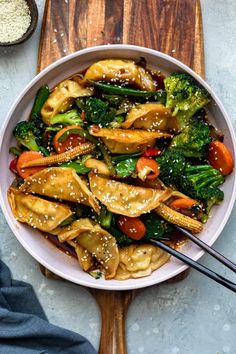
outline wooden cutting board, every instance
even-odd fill
[[[152,48],[170,55],[178,59],[190,67],[204,78],[204,58],[201,10],[199,0],[46,0],[40,43],[38,61],[38,72],[59,58],[75,51],[91,46],[107,44],[133,44]],[[137,291],[105,291],[93,289],[89,289],[99,304],[102,316],[102,329],[99,352],[101,354],[126,354],[125,335],[125,318],[128,307]],[[49,278],[59,278],[45,268],[41,266],[42,273]],[[170,281],[178,281],[186,277],[187,271]]]

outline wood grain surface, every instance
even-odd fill
[[[78,50],[95,45],[110,44],[119,44],[123,43],[144,46],[158,50],[177,58],[195,70],[199,75],[204,76],[204,66],[203,43],[201,12],[199,0],[67,0],[46,0],[39,52],[38,72],[61,57]]]
[[[72,52],[91,46],[107,44],[133,44],[156,49],[180,60],[204,78],[204,58],[201,10],[199,0],[59,0],[46,0],[42,27],[38,61],[38,72],[56,60]],[[107,291],[92,289],[88,289],[96,299],[101,311],[102,325],[99,354],[126,354],[125,333],[125,319],[129,304],[136,295],[138,291]],[[42,272],[46,277],[54,279],[58,277],[42,266],[40,266]],[[186,277],[188,271],[170,280],[172,282],[179,281]]]

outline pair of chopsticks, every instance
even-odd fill
[[[231,290],[236,293],[236,284],[217,273],[208,268],[169,246],[162,241],[153,239],[150,239],[151,243],[153,243],[173,256],[182,261],[186,264],[197,270],[208,277],[212,279],[218,283]],[[174,225],[175,229],[179,231],[183,234],[189,239],[200,247],[205,251],[234,272],[236,272],[236,264],[231,261],[215,250],[208,245],[197,237],[188,231],[178,226]]]

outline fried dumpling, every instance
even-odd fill
[[[151,90],[151,91],[156,89],[155,84],[150,74],[143,68],[135,64],[135,62],[131,60],[111,59],[106,59],[97,62],[91,65],[87,70],[84,76],[84,82],[91,80],[98,81],[100,80],[108,82],[124,82],[143,90]]]
[[[86,272],[87,272],[93,268],[94,264],[94,260],[90,252],[88,252],[88,250],[81,246],[76,242],[72,241],[68,241],[69,244],[74,248],[78,258],[79,263],[82,269]]]
[[[100,202],[106,206],[108,210],[114,213],[132,217],[136,217],[148,212],[154,209],[163,201],[167,200],[171,194],[171,190],[167,189],[165,190],[139,187],[130,185],[93,174],[94,173],[89,173],[90,188],[92,192]]]
[[[167,137],[171,137],[171,135],[166,133],[160,132],[152,132],[141,130],[132,130],[118,129],[100,128],[97,126],[92,126],[90,129],[90,134],[94,136],[102,138],[103,142],[112,153],[116,153],[127,154],[134,153],[153,147],[157,138]]]
[[[60,199],[83,204],[90,206],[97,212],[99,211],[99,205],[84,181],[76,174],[75,170],[71,168],[55,167],[50,167],[43,170],[25,179],[24,184],[21,185],[20,189],[22,192],[33,193],[38,194],[57,199]]]
[[[71,79],[69,79],[62,82],[57,86],[53,90],[44,104],[42,108],[41,113],[42,119],[46,125],[51,125],[50,119],[58,113],[63,113],[69,109],[74,103],[76,98],[86,96],[91,96],[93,93],[93,88],[89,87],[85,88],[75,81]]]
[[[148,103],[144,104],[138,105],[130,110],[126,117],[126,121],[122,123],[122,127],[125,129],[132,127],[139,129],[152,130],[159,130],[163,131],[169,129],[170,121],[174,119],[172,116],[170,111],[163,105],[159,103]]]
[[[10,206],[15,218],[19,221],[27,224],[42,231],[49,232],[54,229],[70,216],[73,214],[69,207],[60,203],[52,202],[29,194],[25,194],[15,188],[11,187],[8,191],[8,198]]]
[[[58,235],[58,237],[61,242],[73,240],[76,238],[76,242],[90,253],[101,264],[105,271],[105,275],[106,279],[110,279],[114,277],[119,263],[119,254],[118,247],[116,243],[116,239],[105,230],[101,228],[101,226],[87,218],[84,218],[77,220],[67,227],[63,228]]]
[[[122,248],[119,250],[120,254],[120,259],[119,264],[115,278],[117,280],[125,280],[131,278],[138,278],[150,275],[153,271],[159,268],[170,260],[170,255],[161,249],[156,246],[148,244],[144,244],[138,245],[133,244]]]

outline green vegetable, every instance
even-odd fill
[[[190,118],[199,110],[205,106],[206,104],[210,102],[211,98],[208,92],[204,88],[199,86],[197,82],[188,74],[182,73],[173,73],[164,79],[165,88],[167,93],[166,107],[172,110],[172,114],[176,117],[179,130],[184,129],[189,123]]]
[[[121,125],[125,119],[123,116],[116,116],[112,122],[110,123],[109,123],[108,127],[113,128],[113,129],[116,128],[120,128],[121,126]]]
[[[184,156],[179,152],[174,150],[167,150],[161,154],[161,156],[156,158],[156,160],[160,168],[160,172],[159,176],[160,180],[164,182],[167,185],[174,185],[179,176],[182,175],[185,170],[186,164],[186,160]]]
[[[36,128],[32,122],[28,121],[22,121],[17,124],[13,131],[13,134],[18,142],[22,145],[26,147],[27,149],[35,151],[40,151],[38,143],[41,138],[40,131]]]
[[[138,158],[129,158],[120,162],[115,166],[116,172],[116,173],[119,177],[123,177],[124,178],[130,176],[135,171]]]
[[[102,154],[104,160],[110,171],[112,175],[115,175],[116,173],[115,169],[113,165],[113,162],[109,153],[107,149],[103,143],[103,142],[99,140],[99,144],[98,142],[97,146],[100,150]]]
[[[205,188],[200,191],[199,196],[199,200],[200,198],[203,202],[205,207],[205,213],[203,217],[202,222],[206,222],[208,218],[210,211],[214,205],[218,205],[224,198],[224,192],[217,187],[208,187],[210,188]]]
[[[110,228],[113,216],[113,213],[109,211],[108,210],[103,204],[101,207],[100,213],[96,216],[96,217],[97,222],[102,226],[106,228]]]
[[[206,151],[208,145],[211,141],[210,130],[209,126],[205,123],[198,119],[191,119],[188,126],[178,135],[173,138],[170,145],[170,148],[180,152],[186,157],[203,158],[205,157]]]
[[[45,131],[47,132],[48,131],[55,131],[56,132],[62,129],[64,127],[61,125],[57,125],[59,126],[54,125],[56,126],[50,126],[46,127]]]
[[[78,162],[70,161],[72,162],[68,162],[60,164],[60,167],[71,168],[72,168],[77,172],[75,173],[82,174],[86,174],[91,171],[91,169],[86,167],[83,163],[79,162]]]
[[[86,155],[85,155],[80,159],[74,161],[70,161],[65,163],[60,164],[60,167],[72,168],[77,172],[75,173],[82,174],[86,174],[92,170],[84,165],[87,159],[91,158],[92,155],[88,154]]]
[[[48,85],[43,85],[38,91],[36,95],[36,96],[31,113],[31,118],[32,118],[36,115],[40,115],[41,111],[42,108],[50,93]]]
[[[201,165],[191,165],[187,163],[185,157],[180,152],[173,150],[166,150],[161,156],[156,159],[160,167],[160,173],[159,178],[167,185],[174,185],[179,191],[192,198],[201,201],[205,208],[206,213],[204,216],[204,220],[206,220],[211,209],[214,204],[218,204],[224,199],[224,193],[217,187],[224,182],[224,178],[218,170],[207,164]]]
[[[184,193],[188,196],[195,199],[200,200],[205,200],[205,195],[202,190],[206,191],[209,187],[217,187],[224,182],[224,178],[219,171],[215,169],[209,165],[201,165],[189,166],[187,165],[184,172],[180,175],[176,177],[175,181],[176,187],[177,185],[178,190]]]
[[[50,154],[50,152],[48,151],[49,150],[42,146],[39,146],[39,151],[45,156],[49,156]]]
[[[95,214],[91,207],[85,205],[79,204],[74,204],[74,209],[73,209],[75,216],[76,219],[83,218],[87,218],[94,219]]]
[[[76,217],[81,218],[83,214],[83,206],[81,204],[77,204],[76,203],[75,212]]]
[[[102,272],[98,271],[91,271],[90,270],[89,275],[96,279],[100,279],[102,276]]]
[[[58,226],[63,227],[70,225],[73,221],[77,220],[76,219],[75,216],[72,215],[70,216],[66,219]]]
[[[77,133],[82,137],[96,145],[100,144],[99,143],[98,139],[97,139],[91,135],[90,135],[88,131],[83,129],[79,129]]]
[[[81,116],[75,108],[64,113],[58,114],[57,113],[54,117],[50,118],[50,121],[51,125],[59,124],[68,125],[76,125],[83,126],[83,121],[81,118]]]
[[[15,146],[9,148],[9,153],[11,153],[16,156],[20,156],[21,152],[19,148],[17,147],[13,147]]]
[[[142,153],[143,152],[136,152],[138,153],[134,153],[129,155],[127,154],[114,156],[113,155],[112,160],[114,163],[118,163],[119,162],[127,159],[139,157]]]
[[[161,103],[165,103],[166,97],[166,96],[165,92],[161,90],[157,91],[150,91],[138,90],[125,87],[121,86],[113,85],[101,82],[89,81],[91,85],[100,90],[109,94],[119,95],[124,96],[145,97],[151,97],[156,96],[155,99],[160,101]]]
[[[76,102],[78,107],[84,111],[85,113],[85,118],[88,123],[93,124],[98,124],[102,126],[106,126],[111,122],[114,120],[116,113],[116,109],[109,106],[109,103],[102,100],[98,98],[92,97],[90,97],[85,100],[81,101],[79,98]]]
[[[135,241],[124,234],[115,227],[111,226],[109,229],[109,233],[116,238],[116,239],[118,246],[122,247],[127,246],[135,242]]]
[[[58,138],[58,142],[62,142],[61,143],[65,141],[71,133],[72,134],[78,134],[80,130],[80,128],[71,128],[73,129],[69,129],[65,132]]]
[[[149,242],[150,238],[156,239],[159,239],[164,238],[166,234],[170,233],[173,229],[171,225],[162,219],[157,215],[152,212],[142,215],[141,220],[144,222],[146,229],[145,239]]]
[[[108,94],[103,93],[101,96],[102,98],[103,99],[108,102],[110,106],[114,107],[116,110],[116,116],[119,115],[127,113],[129,110],[135,106],[135,103],[131,101],[127,97],[123,96]]]

